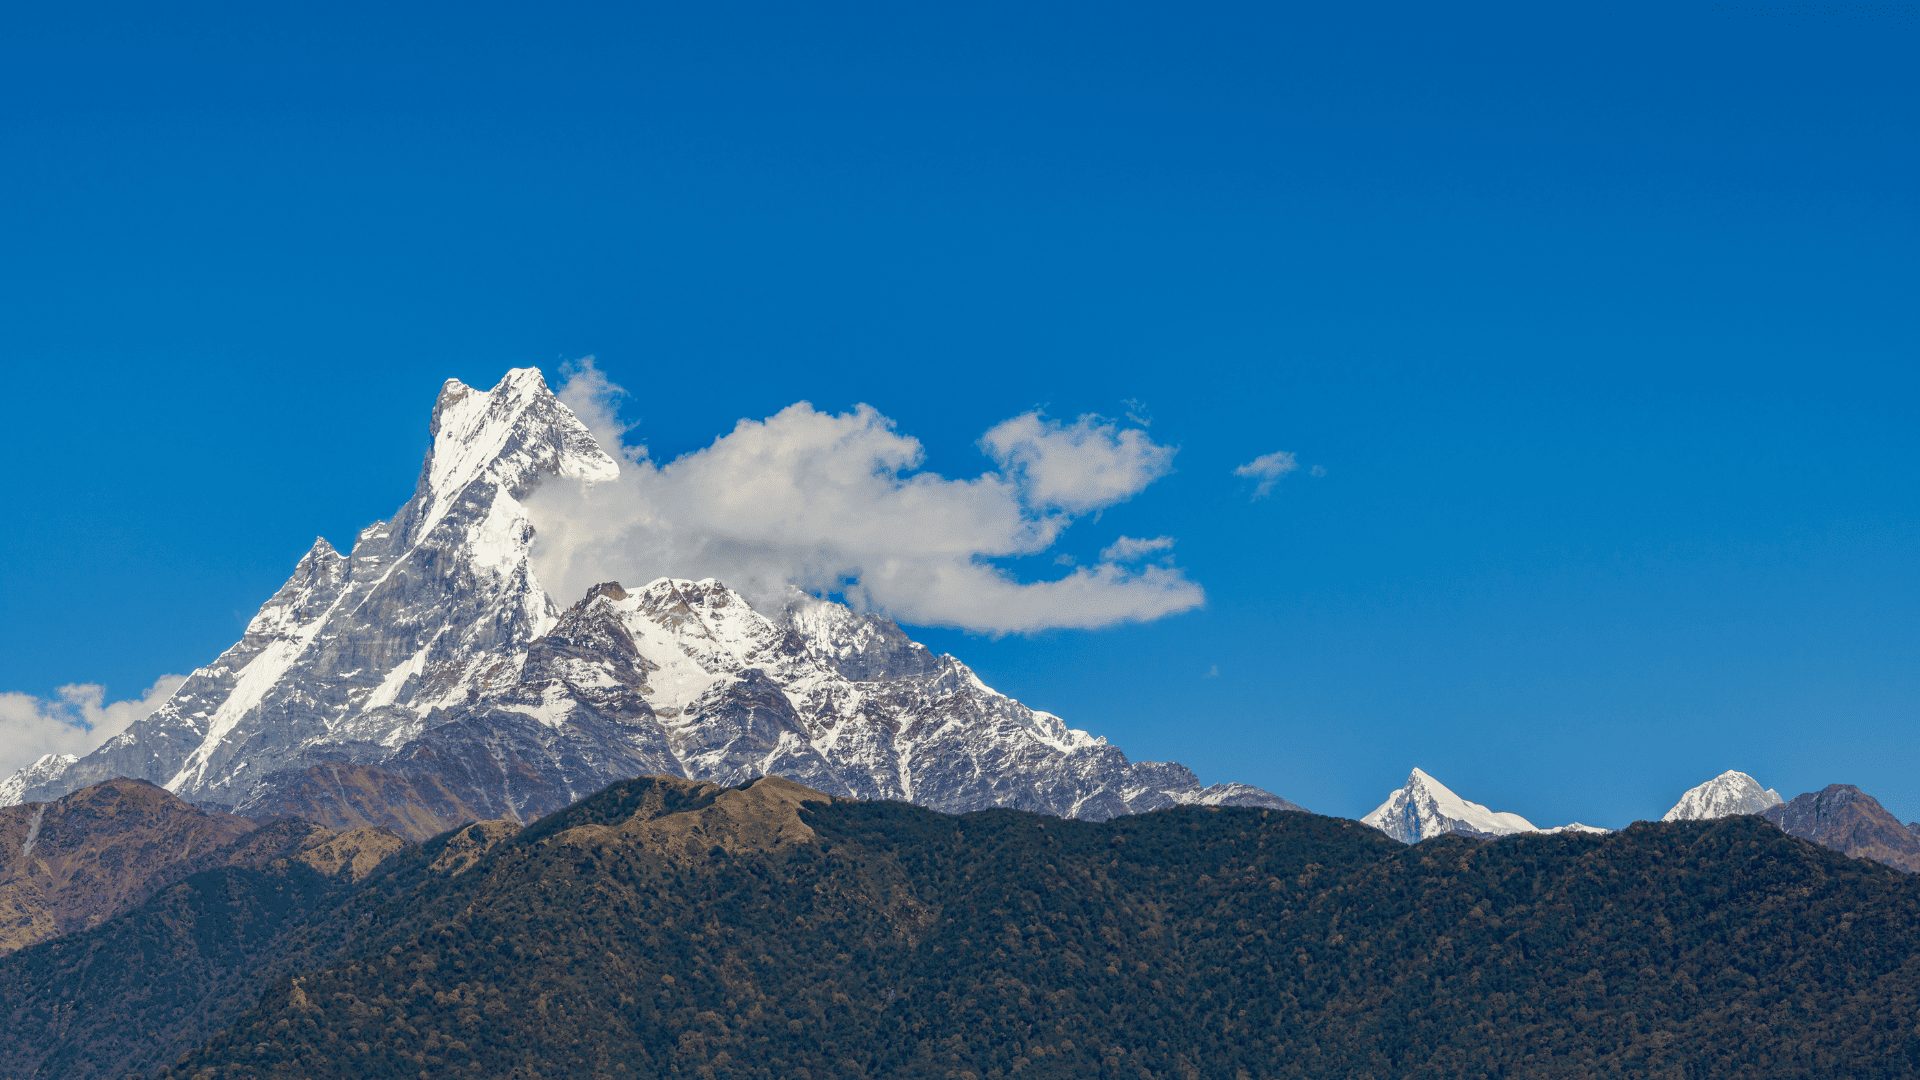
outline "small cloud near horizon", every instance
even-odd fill
[[[1251,498],[1255,500],[1266,498],[1271,494],[1279,480],[1288,474],[1297,471],[1300,467],[1295,452],[1278,450],[1257,457],[1237,467],[1232,471],[1235,476],[1256,481]],[[1315,465],[1309,474],[1316,476],[1324,476],[1324,469]]]
[[[1169,535],[1150,538],[1139,538],[1123,535],[1101,551],[1099,557],[1102,561],[1114,563],[1133,562],[1151,556],[1169,553],[1176,542]]]
[[[104,686],[96,684],[72,684],[59,687],[54,698],[45,699],[23,692],[0,692],[0,778],[49,754],[84,755],[157,709],[186,681],[186,676],[169,674],[162,676],[137,698],[106,703]]]

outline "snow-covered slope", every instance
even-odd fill
[[[1363,823],[1372,826],[1405,843],[1413,843],[1436,836],[1454,833],[1478,836],[1496,836],[1539,831],[1531,822],[1517,814],[1498,812],[1463,798],[1416,766],[1403,787],[1390,793],[1381,805],[1362,819]]]
[[[760,611],[720,582],[660,579],[630,591],[610,582],[568,606],[547,594],[529,565],[533,528],[521,501],[545,478],[611,479],[619,468],[533,369],[518,369],[485,393],[449,380],[433,410],[433,442],[412,497],[391,520],[368,526],[345,556],[319,539],[227,653],[194,674],[161,708],[79,761],[45,760],[0,783],[0,803],[46,799],[116,775],[149,780],[193,800],[256,810],[322,811],[316,799],[353,800],[352,815],[422,830],[448,816],[530,817],[556,809],[613,781],[658,772],[732,784],[760,774],[782,774],[832,794],[908,800],[951,812],[1001,805],[1092,818],[1182,803],[1289,805],[1246,785],[1203,786],[1182,765],[1131,762],[1114,746],[991,690],[957,659],[932,654],[886,620],[796,592]],[[379,816],[378,800],[431,800],[440,810],[404,822]]]
[[[516,775],[488,811],[516,817],[590,793],[612,774],[667,773],[732,784],[765,774],[784,776],[833,794],[910,801],[949,810],[1003,805],[1070,816],[1101,817],[1181,803],[1283,804],[1264,792],[1238,785],[1204,788],[1180,765],[1130,762],[1116,747],[991,690],[962,663],[913,643],[890,622],[794,592],[779,609],[765,613],[716,580],[659,579],[631,592],[612,582],[597,587],[533,644],[514,684],[475,700],[452,726],[467,749],[483,745],[514,764]],[[452,754],[440,729],[395,754],[402,768],[417,757],[443,762]]]
[[[1661,821],[1703,820],[1745,814],[1756,814],[1783,803],[1783,799],[1775,790],[1763,788],[1751,775],[1730,770],[1687,791],[1674,806],[1662,817]]]

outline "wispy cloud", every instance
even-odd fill
[[[952,626],[993,633],[1096,627],[1158,618],[1201,605],[1203,589],[1171,565],[1137,566],[1117,554],[1046,580],[1023,580],[998,560],[1046,554],[1074,520],[1131,497],[1170,469],[1174,448],[1155,443],[1138,427],[1087,415],[1067,424],[1030,412],[996,425],[980,441],[996,468],[972,477],[951,478],[926,470],[922,445],[868,405],[832,414],[802,401],[762,420],[743,420],[709,446],[663,463],[652,460],[643,447],[625,447],[621,476],[603,484],[552,481],[527,500],[536,530],[535,570],[559,597],[580,596],[596,581],[644,582],[660,576],[717,577],[753,596],[771,597],[789,585],[844,598],[909,623]],[[609,448],[620,445],[619,389],[588,363],[572,372],[559,394]]]
[[[187,679],[183,675],[163,675],[138,698],[106,703],[104,687],[96,684],[76,684],[59,687],[54,698],[47,699],[21,692],[0,692],[0,777],[49,754],[85,754],[158,708]]]
[[[1151,556],[1169,553],[1175,544],[1174,538],[1167,536],[1141,538],[1122,536],[1100,552],[1101,561],[1117,563],[1127,563]]]
[[[1256,480],[1252,498],[1259,499],[1267,497],[1281,478],[1299,468],[1297,457],[1293,452],[1281,450],[1261,455],[1233,470],[1235,476]]]

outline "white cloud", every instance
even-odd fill
[[[0,777],[49,754],[85,754],[158,708],[187,678],[179,675],[163,675],[138,698],[107,703],[103,686],[95,684],[76,684],[59,687],[53,700],[18,692],[0,692]]]
[[[949,478],[923,469],[924,447],[864,404],[844,413],[824,413],[803,401],[763,420],[744,420],[707,447],[658,464],[641,448],[626,448],[620,477],[600,484],[551,481],[526,500],[536,529],[535,571],[556,597],[577,597],[604,579],[639,584],[661,576],[717,577],[754,598],[772,598],[790,585],[815,593],[833,593],[911,624],[952,626],[997,633],[1146,621],[1195,607],[1205,599],[1201,587],[1170,566],[1132,568],[1110,558],[1050,580],[1023,581],[994,560],[1045,554],[1079,513],[1121,501],[1164,472],[1173,450],[1154,444],[1140,431],[1089,418],[1064,426],[1030,413],[996,427],[982,445],[1006,467],[970,478]],[[618,445],[617,389],[587,363],[572,375],[560,394],[607,446]]]
[[[1084,512],[1124,501],[1170,471],[1175,448],[1154,443],[1140,427],[1125,427],[1095,415],[1084,415],[1071,424],[1051,420],[1036,412],[1029,412],[997,424],[982,437],[981,445],[1006,474],[1017,479],[1024,494],[1036,508],[1056,508],[1070,512]]]
[[[609,452],[623,446],[624,437],[632,426],[619,418],[618,409],[627,392],[612,382],[598,368],[593,356],[588,356],[563,365],[560,370],[563,381],[556,394]]]
[[[1171,536],[1148,538],[1122,536],[1100,552],[1101,561],[1115,563],[1128,563],[1153,555],[1170,552],[1175,542]]]
[[[1233,471],[1235,476],[1257,480],[1253,496],[1255,500],[1269,495],[1280,478],[1298,469],[1299,465],[1296,456],[1293,452],[1283,450],[1260,455],[1251,461],[1236,467]]]

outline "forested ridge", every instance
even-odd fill
[[[953,817],[902,804],[831,801],[779,780],[736,789],[652,779],[621,784],[530,827],[471,826],[394,856],[357,886],[292,865],[202,872],[110,923],[0,960],[0,1015],[21,1038],[18,1075],[327,1076],[933,1076],[1724,1075],[1906,1075],[1920,1070],[1920,881],[1795,839],[1756,819],[1637,826],[1611,836],[1528,836],[1488,842],[1444,838],[1407,849],[1354,822],[1280,810],[1193,807],[1088,824],[1003,810]]]

